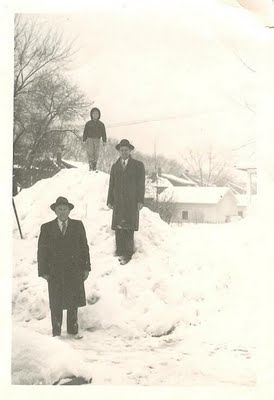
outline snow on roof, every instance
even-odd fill
[[[158,179],[151,183],[153,185],[151,186],[158,187],[168,187],[172,186],[172,185],[169,180],[162,177],[158,177],[156,178]]]
[[[74,160],[70,160],[64,159],[62,157],[62,161],[64,161],[64,162],[69,164],[77,168],[86,168],[87,163],[75,161]]]
[[[187,178],[181,178],[171,174],[167,174],[163,173],[161,175],[162,177],[180,184],[185,185],[197,185],[191,179]]]
[[[205,204],[216,204],[228,193],[232,193],[228,187],[174,187],[173,193],[169,201],[173,203],[184,203]],[[166,189],[160,196],[160,201],[164,201],[164,197],[166,197]]]
[[[173,186],[170,182],[170,181],[161,177],[158,177],[158,179],[154,181],[151,180],[153,179],[147,178],[146,178],[145,197],[148,198],[156,198],[156,188],[164,188],[173,187]]]
[[[228,186],[234,193],[239,194],[244,194],[246,192],[246,188],[245,187],[235,183],[234,182],[230,182],[229,184],[228,182]]]

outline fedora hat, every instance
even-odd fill
[[[135,147],[129,142],[130,141],[126,139],[122,139],[119,144],[118,144],[114,147],[118,150],[121,148],[119,147],[125,146],[129,148],[131,150],[133,150]]]
[[[50,208],[54,211],[55,211],[55,208],[59,205],[65,205],[69,206],[69,207],[71,211],[74,207],[74,205],[68,202],[68,200],[64,197],[58,197],[55,203],[51,204]]]

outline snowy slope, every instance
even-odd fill
[[[116,338],[120,336],[128,340],[136,339],[145,341],[152,337],[159,341],[162,335],[172,332],[171,336],[179,342],[184,338],[189,338],[190,347],[196,348],[195,340],[202,342],[205,338],[213,343],[225,343],[229,346],[254,346],[257,331],[252,329],[256,315],[256,296],[249,291],[255,280],[253,265],[257,262],[254,245],[258,240],[260,233],[252,229],[254,219],[223,225],[189,225],[178,228],[171,228],[154,213],[145,208],[141,211],[140,231],[136,233],[136,252],[128,265],[122,267],[114,256],[114,234],[110,228],[111,212],[106,206],[106,200],[109,175],[102,173],[90,174],[84,166],[76,169],[62,171],[52,178],[40,181],[30,188],[22,191],[15,199],[22,226],[24,241],[19,240],[17,229],[14,224],[13,315],[15,332],[19,326],[43,336],[51,334],[46,282],[37,277],[37,263],[36,259],[37,241],[41,224],[56,217],[49,207],[60,195],[67,197],[75,206],[70,217],[83,220],[86,228],[92,263],[92,271],[86,283],[86,289],[88,305],[80,310],[80,324],[92,344],[86,339],[83,352],[80,345],[78,356],[87,357],[86,346],[105,347],[100,340],[103,335]],[[129,383],[123,370],[122,377],[112,376],[111,383]],[[102,372],[97,379],[97,383],[108,383]],[[252,373],[246,373],[242,379],[252,383]],[[100,371],[100,357],[96,356],[96,372]],[[17,352],[14,356],[14,369],[20,357]],[[161,380],[147,378],[148,382],[165,383]],[[231,360],[231,370],[236,375],[237,369]],[[14,336],[15,348],[19,336]],[[16,377],[21,383],[24,377]],[[204,364],[205,372],[210,367]],[[43,382],[51,382],[44,377]],[[183,378],[178,374],[178,381]]]
[[[25,328],[17,327],[14,331],[13,337],[12,366],[12,384],[29,384],[33,385],[50,384],[55,384],[62,379],[73,376],[80,376],[89,381],[92,376],[91,368],[84,362],[81,357],[72,347],[53,338],[42,335]]]

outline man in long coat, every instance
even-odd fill
[[[123,265],[129,262],[134,252],[134,231],[138,231],[139,227],[139,212],[142,208],[144,204],[145,182],[145,169],[143,163],[132,158],[130,153],[135,148],[127,139],[123,139],[116,147],[120,154],[119,159],[111,167],[110,177],[107,204],[109,208],[113,208],[112,227],[115,231],[116,243],[116,255],[119,256],[120,262]]]
[[[67,310],[67,333],[72,335],[76,338],[82,338],[78,331],[78,326],[77,315],[78,307],[82,307],[86,305],[84,282],[87,278],[91,269],[90,264],[89,248],[87,242],[85,230],[82,221],[69,218],[70,211],[74,208],[73,204],[69,203],[67,199],[63,197],[59,197],[54,204],[50,206],[57,216],[54,220],[42,225],[38,243],[38,276],[47,280],[48,284],[49,301],[51,313],[52,329],[53,336],[60,336],[63,316],[63,310]]]

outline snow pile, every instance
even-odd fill
[[[85,378],[89,382],[92,376],[91,370],[88,364],[84,363],[79,354],[69,345],[57,339],[39,334],[28,329],[16,326],[13,333],[12,356],[12,384],[36,385],[47,384],[54,384],[62,379],[72,377],[72,376]]]
[[[135,319],[131,307],[138,314],[144,314],[143,304],[147,303],[154,309],[158,319],[165,305],[156,293],[157,279],[168,274],[168,245],[170,233],[170,228],[155,214],[144,208],[141,214],[141,231],[136,234],[136,246],[138,250],[134,256],[130,268],[121,268],[117,260],[113,257],[114,249],[114,234],[110,227],[112,212],[107,208],[106,203],[109,175],[102,173],[90,175],[84,168],[69,170],[63,170],[52,178],[40,181],[30,188],[22,191],[16,198],[16,203],[22,226],[25,241],[19,241],[16,226],[14,228],[15,241],[13,281],[13,307],[15,319],[21,321],[42,320],[48,313],[48,304],[46,283],[41,279],[37,279],[37,263],[36,259],[37,241],[41,224],[56,217],[49,207],[60,195],[67,197],[75,206],[71,214],[72,218],[81,219],[85,224],[90,249],[92,265],[92,272],[86,284],[87,300],[90,305],[100,299],[97,306],[87,307],[83,312],[83,324],[87,326],[90,314],[93,324],[96,317],[100,322],[100,326],[105,327],[131,320],[131,324]],[[155,294],[150,288],[155,287]],[[143,330],[142,322],[139,329]]]
[[[242,294],[237,281],[243,282],[246,278],[248,263],[249,242],[246,238],[250,229],[245,222],[223,225],[189,225],[176,229],[171,228],[154,213],[146,208],[141,211],[140,231],[136,233],[136,252],[128,265],[122,267],[114,256],[114,234],[110,227],[112,212],[107,208],[106,203],[109,175],[103,173],[91,174],[84,168],[63,170],[51,179],[42,180],[29,189],[24,190],[15,198],[25,240],[15,240],[14,262],[13,307],[14,318],[19,322],[32,324],[35,328],[49,332],[47,288],[45,281],[37,278],[37,264],[36,260],[37,240],[41,224],[56,217],[49,207],[60,195],[67,197],[75,206],[71,214],[72,218],[81,219],[85,224],[91,255],[92,271],[86,283],[86,290],[88,306],[80,309],[80,322],[83,329],[105,329],[117,327],[127,334],[160,336],[172,331],[175,327],[204,324],[226,309],[226,305],[240,301]],[[15,226],[14,234],[18,239],[18,233]]]

